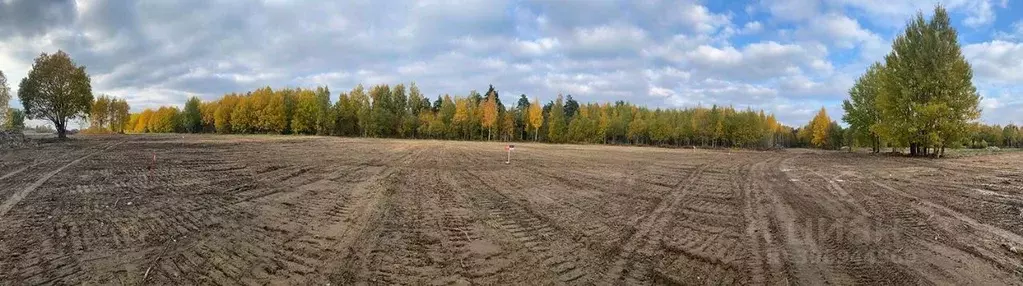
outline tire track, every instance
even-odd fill
[[[754,251],[742,241],[743,233],[746,223],[741,210],[744,198],[741,191],[743,180],[738,178],[747,178],[750,166],[746,159],[731,161],[729,165],[710,168],[704,171],[691,192],[673,211],[670,219],[665,218],[663,233],[657,233],[652,240],[660,243],[659,248],[649,247],[646,252],[651,253],[666,252],[666,255],[653,255],[652,274],[653,282],[675,284],[748,284],[750,279],[747,263],[755,258],[748,254]],[[629,281],[645,281],[643,276],[631,276]]]
[[[751,193],[752,197],[757,197],[757,202],[767,202],[771,210],[758,209],[750,212],[761,214],[767,213],[770,220],[759,222],[753,232],[761,234],[766,247],[765,253],[768,269],[776,274],[781,272],[773,272],[781,267],[785,269],[786,277],[773,277],[775,281],[786,282],[790,279],[796,279],[791,283],[802,284],[816,284],[828,281],[826,272],[814,259],[814,253],[818,253],[819,249],[814,241],[805,239],[801,234],[797,221],[797,214],[789,204],[782,199],[780,192],[787,192],[795,188],[783,169],[787,161],[794,159],[796,155],[765,162],[755,175],[755,188]],[[769,227],[770,231],[765,232],[760,228]],[[779,241],[775,242],[774,235],[780,236]],[[769,247],[776,244],[780,244],[778,248]],[[779,264],[784,262],[784,267]]]
[[[1023,277],[1023,264],[1020,260],[1004,259],[1002,255],[996,255],[1008,249],[1023,249],[1023,236],[991,225],[980,222],[971,217],[944,206],[935,203],[928,200],[919,198],[907,192],[874,180],[871,183],[891,193],[918,203],[912,204],[913,208],[933,219],[937,218],[934,223],[945,232],[953,233],[962,232],[955,224],[966,224],[972,231],[965,235],[973,239],[959,239],[962,250],[987,260],[1005,270],[1016,271]],[[1023,257],[1022,253],[1014,253],[1019,257]],[[977,242],[991,242],[984,244]]]
[[[564,234],[564,230],[560,228],[548,218],[538,214],[527,207],[515,201],[469,171],[464,171],[457,174],[460,178],[450,178],[453,185],[458,185],[458,181],[468,181],[473,182],[470,189],[474,190],[472,198],[478,206],[484,210],[496,223],[496,227],[508,233],[531,253],[538,257],[534,258],[543,265],[550,275],[561,283],[570,284],[590,284],[596,273],[595,266],[591,264],[594,260],[585,246]]]
[[[110,145],[100,150],[88,154],[78,158],[52,171],[47,173],[37,180],[32,184],[11,196],[0,205],[0,220],[12,208],[29,194],[56,174],[73,165],[83,160],[95,155],[111,149],[127,141],[121,141]]]
[[[636,231],[625,241],[617,255],[617,258],[606,271],[601,283],[607,285],[617,285],[623,283],[624,275],[642,276],[649,275],[649,271],[652,266],[636,260],[635,256],[644,255],[638,252],[656,243],[649,236],[657,231],[660,226],[662,218],[673,209],[687,196],[697,181],[710,164],[703,164],[693,171],[684,179],[679,181],[674,187],[675,191],[671,192],[668,197],[659,202],[657,206],[639,222]],[[639,267],[641,269],[633,269]]]

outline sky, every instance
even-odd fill
[[[37,55],[64,50],[91,75],[94,95],[105,94],[126,99],[134,111],[165,105],[181,106],[190,95],[212,100],[230,92],[244,92],[260,87],[330,87],[334,97],[356,85],[415,83],[431,98],[444,94],[462,96],[494,86],[508,103],[522,94],[547,102],[560,93],[582,102],[627,101],[652,107],[683,107],[721,105],[774,112],[785,125],[804,125],[822,105],[836,122],[841,120],[841,101],[859,74],[890,51],[890,42],[916,13],[923,12],[928,18],[937,2],[949,9],[964,55],[974,68],[974,82],[982,96],[982,120],[992,124],[1023,123],[1023,27],[1023,1],[991,0],[825,0],[735,1],[585,0],[541,1],[522,0],[382,1],[278,1],[186,0],[182,1],[0,0],[0,65],[14,93]],[[10,106],[21,107],[15,95]]]

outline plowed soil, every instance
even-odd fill
[[[298,137],[148,135],[89,137],[0,153],[0,284],[343,284],[527,284],[531,285],[590,284],[613,285],[662,284],[1020,284],[1023,276],[1023,153],[936,160],[797,150],[766,152],[536,144],[517,144],[511,164],[505,164],[504,143]]]

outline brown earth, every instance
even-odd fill
[[[1023,272],[1023,153],[940,160],[900,158],[801,150],[761,152],[566,145],[517,144],[511,164],[506,164],[503,143],[488,143],[270,136],[195,136],[167,135],[87,137],[0,153],[0,284],[602,284],[1021,284]]]

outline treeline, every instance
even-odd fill
[[[972,82],[972,69],[962,54],[955,29],[951,26],[948,13],[943,7],[937,6],[931,19],[927,22],[921,12],[908,24],[904,32],[896,37],[892,45],[892,51],[880,62],[873,64],[856,82],[849,92],[851,98],[843,102],[844,115],[843,120],[849,124],[853,141],[858,145],[871,147],[875,153],[885,147],[900,148],[908,147],[911,155],[942,155],[946,147],[955,148],[965,147],[972,143],[971,128],[980,115],[979,102],[980,98]]]
[[[309,89],[282,89],[262,88],[243,94],[232,93],[212,101],[202,101],[195,97],[190,98],[183,109],[167,106],[131,114],[124,129],[136,133],[164,133],[173,132],[243,134],[307,134],[369,137],[474,140],[533,141],[559,143],[588,143],[734,147],[753,148],[784,147],[796,144],[796,131],[779,123],[774,116],[761,111],[718,106],[675,109],[651,109],[624,102],[580,104],[570,96],[557,98],[541,106],[538,100],[521,95],[513,106],[506,106],[492,85],[484,95],[472,90],[466,97],[444,95],[430,101],[414,83],[407,87],[403,84],[373,86],[367,90],[361,85],[339,95],[339,101],[331,102],[328,87]]]
[[[130,111],[130,107],[126,100],[115,98],[106,95],[102,95],[94,99],[90,104],[88,116],[90,127],[82,132],[89,134],[118,133],[124,133],[128,122]]]
[[[970,135],[965,143],[967,147],[974,148],[1001,147],[1002,148],[1023,148],[1023,128],[1012,124],[1007,125],[1003,127],[999,125],[986,125],[977,123],[970,127]]]

